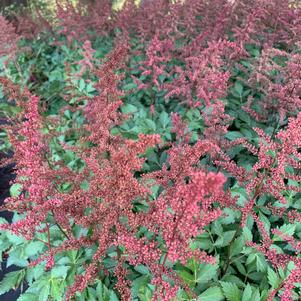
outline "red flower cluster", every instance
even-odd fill
[[[67,300],[71,299],[77,291],[82,291],[98,277],[100,271],[107,273],[103,261],[109,249],[116,251],[117,264],[113,273],[117,280],[116,286],[123,300],[131,300],[131,283],[127,276],[128,266],[146,265],[152,275],[152,282],[156,287],[155,300],[173,300],[181,286],[185,287],[173,268],[176,263],[185,264],[192,258],[211,264],[215,258],[202,251],[191,247],[192,240],[203,233],[204,229],[223,215],[223,208],[230,208],[239,212],[240,220],[235,236],[251,217],[259,232],[259,243],[247,243],[265,256],[274,268],[285,267],[293,260],[295,267],[279,289],[270,292],[270,300],[282,289],[282,301],[292,300],[291,293],[295,283],[301,280],[300,244],[294,236],[283,233],[278,229],[267,229],[259,214],[259,209],[272,216],[292,222],[301,221],[301,214],[287,203],[286,192],[300,193],[300,187],[294,183],[301,182],[300,170],[301,128],[300,97],[301,88],[300,63],[301,9],[289,7],[288,1],[279,0],[234,1],[220,0],[208,1],[202,0],[170,1],[162,0],[144,1],[137,7],[133,0],[128,0],[121,11],[113,11],[109,0],[99,0],[75,5],[69,0],[65,6],[57,2],[60,31],[71,42],[74,38],[84,41],[79,77],[90,71],[98,80],[95,86],[98,95],[88,98],[86,107],[77,107],[85,120],[80,128],[71,128],[80,136],[75,146],[56,138],[59,134],[45,124],[60,121],[47,117],[46,121],[39,112],[39,99],[27,90],[22,90],[7,80],[1,79],[5,92],[23,111],[18,114],[7,129],[15,154],[17,176],[16,181],[22,185],[22,194],[6,199],[7,208],[25,214],[24,218],[11,225],[1,225],[1,229],[8,229],[29,239],[34,239],[37,233],[49,233],[50,221],[65,235],[61,245],[54,246],[49,235],[46,243],[48,251],[32,265],[46,259],[46,268],[50,269],[55,264],[56,254],[68,250],[95,247],[90,263],[83,263],[84,273],[76,276],[74,284],[67,292]],[[140,134],[135,141],[114,134],[114,129],[125,121],[120,111],[125,94],[119,89],[123,70],[130,70],[131,56],[135,54],[143,55],[143,59],[136,62],[137,72],[130,77],[138,84],[138,88],[162,93],[167,103],[176,102],[186,114],[190,109],[198,112],[202,123],[201,130],[196,133],[196,142],[192,143],[189,126],[178,113],[171,113],[175,141],[167,143],[167,159],[161,169],[137,176],[136,172],[142,170],[148,148],[161,147],[161,136]],[[252,143],[245,137],[230,141],[226,136],[233,120],[226,99],[233,85],[232,76],[234,72],[247,74],[249,79],[243,83],[255,92],[243,103],[243,88],[239,93],[241,106],[257,121],[276,120],[275,131],[268,135],[262,128],[255,128]],[[108,54],[99,68],[94,65],[93,50],[87,31],[92,29],[98,35],[110,35],[116,37],[114,50]],[[15,52],[18,38],[12,26],[1,16],[0,22],[7,30],[0,32],[0,55]],[[81,163],[79,168],[72,168],[54,156],[51,145],[55,140],[63,152],[69,152]],[[235,160],[232,151],[238,145],[252,155],[253,165],[245,166]],[[227,177],[246,193],[244,203],[239,205],[229,189],[224,190]],[[289,254],[276,252],[271,235],[277,235],[293,249]],[[248,47],[255,46],[263,51],[259,59],[248,52]],[[74,225],[86,230],[77,238],[72,231]],[[134,52],[131,48],[132,38],[142,44]],[[152,114],[156,113],[157,104],[154,98],[150,107]],[[151,191],[158,186],[160,193],[154,198]],[[69,187],[68,192],[61,188],[67,183]],[[136,203],[143,204],[143,209],[137,209]]]

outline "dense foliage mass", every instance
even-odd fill
[[[38,9],[33,16],[21,15],[12,22],[0,15],[0,54],[2,58],[0,104],[1,116],[7,120],[7,126],[1,130],[1,151],[13,150],[16,176],[4,208],[15,212],[13,223],[1,222],[1,253],[8,257],[7,264],[20,266],[20,270],[7,274],[0,284],[0,295],[25,283],[29,286],[18,301],[75,300],[155,300],[246,301],[299,300],[301,293],[301,112],[301,8],[287,0],[196,0],[174,1],[162,0],[126,1],[121,10],[114,10],[110,0],[97,0],[78,3],[58,1],[55,22],[49,22]]]

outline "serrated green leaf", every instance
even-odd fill
[[[235,284],[239,286],[237,287],[241,287],[245,284],[244,283],[241,279],[236,276],[228,274],[226,275],[224,275],[222,279],[223,282],[228,282],[235,283]]]
[[[149,274],[149,271],[146,266],[142,265],[137,265],[134,269],[141,274],[145,275]]]
[[[267,267],[267,263],[263,255],[261,254],[257,254],[255,255],[256,259],[256,265],[257,271],[261,272],[266,271]]]
[[[7,267],[14,265],[18,266],[19,267],[26,267],[28,265],[28,261],[24,258],[20,258],[20,254],[22,250],[20,249],[15,249],[14,251],[10,252],[9,256],[7,260]]]
[[[31,241],[25,248],[25,254],[29,257],[36,255],[37,255],[41,252],[44,247],[44,244],[42,242],[38,241]]]
[[[244,136],[241,132],[237,131],[230,131],[224,136],[231,141],[233,141],[240,138],[244,137]]]
[[[236,284],[232,283],[225,282],[221,282],[222,287],[224,294],[226,297],[228,301],[241,301],[241,293],[239,289]]]
[[[253,293],[251,297],[251,300],[254,301],[260,301],[260,293],[258,289],[256,289]]]
[[[85,83],[84,79],[80,79],[79,84],[79,89],[80,91],[84,91],[85,87],[86,87],[86,83]]]
[[[230,257],[232,257],[241,253],[243,249],[243,248],[245,245],[245,241],[243,237],[241,236],[234,240],[235,241],[231,244],[230,249]]]
[[[223,213],[224,211],[225,215],[222,220],[223,221],[221,221],[223,225],[227,225],[235,223],[235,219],[237,215],[237,214],[238,213],[233,210],[229,208],[225,208],[224,210],[223,208]]]
[[[51,269],[51,277],[54,278],[63,278],[65,279],[67,275],[67,273],[69,269],[69,267],[67,266],[56,266]]]
[[[246,227],[244,227],[242,232],[243,238],[244,236],[245,241],[252,241],[253,237],[252,232]]]
[[[129,91],[135,89],[137,89],[137,87],[136,83],[132,82],[132,83],[125,84],[123,87],[124,92],[125,91]]]
[[[166,128],[169,124],[170,122],[169,115],[164,111],[160,113],[159,118],[161,124],[163,128]]]
[[[123,105],[121,109],[122,113],[127,114],[137,112],[137,107],[133,105],[128,103],[128,104]]]
[[[280,280],[274,270],[269,267],[267,271],[267,275],[268,281],[272,288],[274,289],[278,287],[280,283]]]
[[[278,230],[285,235],[293,236],[295,232],[296,226],[297,225],[291,224],[285,224],[281,226]],[[284,239],[279,236],[276,233],[273,237],[273,241],[283,241]]]
[[[156,125],[154,121],[150,119],[145,119],[144,122],[147,127],[147,130],[155,131],[156,129]]]
[[[23,293],[22,296],[21,294],[17,300],[18,301],[39,301],[39,296],[35,294],[31,293],[25,293],[27,292]]]
[[[212,229],[213,233],[221,237],[222,239],[223,233],[223,227],[220,221],[218,220],[214,222],[212,226]]]
[[[0,218],[0,224],[8,224],[8,222],[5,218],[1,217]]]
[[[233,231],[229,231],[223,232],[222,236],[216,240],[215,245],[216,246],[220,247],[224,247],[228,245],[229,245],[229,244],[232,240],[233,239],[236,232],[235,230],[231,230]]]
[[[6,235],[8,239],[11,243],[15,245],[19,245],[25,243],[26,240],[21,236],[18,236],[9,232],[7,232]]]
[[[49,300],[48,296],[49,298],[50,292],[50,286],[48,282],[47,285],[42,286],[39,292],[39,301],[47,301]]]
[[[242,95],[243,89],[243,85],[238,81],[236,81],[234,86],[234,90],[238,95]]]
[[[58,301],[62,300],[63,299],[62,297],[64,289],[64,284],[65,286],[64,280],[59,279],[57,278],[53,278],[55,279],[51,279],[50,283],[51,285],[50,290],[50,294],[53,300]]]
[[[19,286],[23,279],[25,275],[25,271],[22,269],[23,270],[15,271],[11,272],[6,274],[5,275],[3,279],[0,283],[0,295],[2,295],[6,293],[12,289],[16,289]]]
[[[10,188],[10,193],[11,197],[17,197],[21,194],[22,190],[22,185],[18,183],[13,184]]]
[[[252,301],[251,296],[252,298],[252,289],[249,283],[248,283],[243,292],[242,299],[242,301]]]
[[[205,283],[214,278],[217,274],[218,265],[217,264],[213,265],[209,264],[201,264],[197,272],[195,282],[198,283]]]
[[[197,283],[201,284],[205,284],[206,283],[212,279],[217,275],[218,264],[213,265],[211,264],[204,264],[206,263],[199,264],[196,260],[192,259],[193,260],[190,260],[186,267],[182,268],[180,267],[179,273],[182,278],[187,284],[192,285],[196,285]]]
[[[44,267],[41,265],[37,265],[33,267],[31,267],[26,269],[26,281],[30,284],[35,280],[36,280],[43,275],[44,271]]]
[[[201,301],[217,301],[224,300],[224,297],[222,291],[219,287],[215,286],[209,288],[199,295],[198,300]]]

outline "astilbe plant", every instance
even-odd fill
[[[87,264],[83,275],[77,275],[74,284],[68,291],[66,296],[69,300],[77,291],[81,291],[96,278],[99,272],[104,269],[102,261],[110,247],[116,247],[116,258],[118,262],[114,272],[118,280],[116,287],[120,293],[122,300],[130,300],[130,283],[127,277],[126,263],[134,266],[145,264],[153,274],[153,283],[158,287],[153,299],[170,300],[176,295],[179,285],[183,284],[179,278],[167,263],[186,262],[191,256],[206,262],[214,262],[214,258],[209,257],[203,252],[190,250],[189,246],[191,239],[199,234],[204,227],[221,215],[221,209],[215,209],[211,206],[223,192],[224,176],[194,167],[200,157],[211,148],[210,143],[200,142],[192,147],[183,144],[173,146],[169,152],[168,163],[161,172],[151,173],[141,179],[135,177],[134,172],[141,169],[145,159],[137,155],[145,153],[146,149],[160,143],[160,137],[156,135],[140,135],[137,141],[129,140],[111,134],[112,128],[122,122],[118,109],[123,104],[120,99],[122,95],[117,86],[120,75],[116,74],[116,69],[120,69],[127,51],[126,47],[117,45],[104,64],[95,73],[99,79],[96,85],[99,94],[90,99],[84,110],[87,122],[81,131],[82,137],[76,147],[64,143],[62,147],[75,153],[84,165],[79,172],[66,167],[63,162],[54,160],[49,146],[55,137],[55,133],[45,131],[45,121],[39,111],[39,99],[26,90],[22,91],[18,87],[3,79],[4,87],[11,98],[16,99],[23,110],[8,131],[15,152],[16,170],[16,183],[22,184],[23,190],[19,196],[6,199],[7,208],[25,214],[24,218],[10,225],[3,225],[1,229],[7,229],[18,235],[22,235],[27,239],[35,239],[37,233],[47,233],[48,240],[44,242],[47,247],[46,253],[30,265],[35,265],[46,259],[46,269],[51,269],[55,264],[55,254],[69,250],[96,247],[91,263]],[[49,235],[49,228],[54,225],[59,228],[65,236],[65,240],[58,246],[54,246]],[[149,183],[162,185],[163,191],[157,199],[149,204],[150,190]],[[89,231],[77,238],[73,235],[71,221]],[[134,201],[147,203],[147,210],[134,210]],[[62,192],[59,187],[68,181],[72,183],[68,193]],[[143,228],[151,235],[138,236],[139,231]],[[176,285],[171,285],[165,277],[175,280]],[[82,189],[82,183],[88,181],[88,188]]]
[[[262,219],[260,211],[265,208],[270,215],[282,220],[293,224],[300,221],[300,213],[294,207],[290,202],[289,204],[285,196],[289,191],[296,193],[300,192],[300,188],[297,184],[300,180],[300,135],[301,123],[300,112],[296,118],[290,118],[287,128],[278,132],[274,138],[266,134],[260,129],[255,129],[259,136],[259,147],[258,149],[240,140],[245,147],[259,159],[253,166],[251,170],[244,169],[235,164],[225,157],[226,161],[215,161],[216,164],[224,169],[236,178],[240,186],[244,188],[248,195],[247,202],[243,204],[243,208],[236,208],[242,212],[241,225],[243,228],[249,215],[257,223],[257,228],[261,238],[261,243],[257,244],[251,241],[247,244],[266,256],[267,260],[273,265],[275,269],[284,268],[291,262],[295,262],[295,268],[281,286],[270,294],[269,300],[273,299],[280,289],[285,290],[281,295],[281,300],[285,301],[292,300],[292,290],[295,283],[300,283],[300,258],[298,257],[299,243],[297,239],[292,236],[284,234],[278,228],[268,229]],[[277,235],[292,246],[293,253],[289,253],[278,252],[274,245],[274,241],[270,234]]]
[[[259,121],[269,120],[273,119],[272,122],[281,124],[288,116],[294,116],[300,109],[300,59],[299,48],[297,45],[295,50],[290,52],[285,51],[274,48],[267,47],[263,49],[260,57],[256,58],[252,65],[252,69],[245,84],[252,87],[253,95],[249,95],[248,100],[242,108],[254,118]],[[260,95],[261,99],[258,99],[258,94]]]
[[[73,76],[84,83],[88,73],[95,80],[93,96],[72,95],[72,79],[65,100],[76,99],[69,110],[80,114],[82,123],[61,131],[61,117],[44,116],[39,107],[39,98],[2,77],[1,81],[8,98],[15,101],[21,110],[6,129],[15,153],[17,183],[22,185],[22,193],[6,199],[6,208],[25,215],[18,222],[0,226],[29,240],[41,240],[47,251],[29,265],[35,265],[45,261],[46,271],[54,267],[61,253],[71,250],[90,250],[90,255],[80,263],[82,268],[64,296],[69,300],[103,275],[109,276],[117,282],[115,286],[123,300],[131,300],[131,287],[130,270],[143,265],[152,275],[150,281],[156,288],[152,299],[169,301],[176,298],[180,287],[191,297],[196,297],[194,289],[180,276],[176,267],[187,265],[192,258],[197,262],[214,264],[218,254],[220,266],[216,276],[221,283],[233,273],[232,263],[246,255],[265,256],[269,270],[289,269],[293,262],[294,266],[278,286],[265,293],[267,300],[280,297],[282,301],[292,300],[295,283],[301,283],[300,243],[292,231],[286,234],[285,229],[296,226],[301,221],[300,208],[295,204],[300,188],[301,117],[300,112],[300,8],[290,8],[287,1],[203,1],[191,0],[170,2],[164,0],[144,1],[138,6],[128,0],[120,11],[113,11],[109,0],[100,0],[88,4],[67,2],[65,8],[58,2],[59,31],[72,45],[73,39],[84,41],[80,68]],[[132,140],[123,137],[118,130],[127,120],[121,112],[125,101],[132,97],[121,90],[122,82],[130,79],[138,85],[133,98],[141,92],[151,97],[150,105],[151,125],[157,117],[155,112],[163,110],[170,114],[172,126],[170,138],[167,142],[158,135],[139,134]],[[214,252],[192,245],[213,228],[218,234],[221,221],[226,218],[225,212],[233,212],[228,250],[216,241],[212,241]],[[93,38],[98,35],[111,36],[116,46],[99,67],[94,57]],[[251,219],[255,235],[247,240],[247,245],[238,259],[233,259],[230,254],[234,244],[238,244]],[[147,153],[151,148],[167,156],[153,171],[143,172]],[[9,28],[10,38],[4,37],[15,50],[17,39],[8,23],[3,18],[2,23]],[[58,159],[54,144],[61,153],[72,155],[75,165],[68,165],[62,158]],[[59,244],[51,237],[50,232],[54,226],[65,237]],[[104,263],[110,249],[117,265],[110,269]],[[238,132],[242,123],[247,137],[231,138],[231,134]],[[239,96],[238,105],[233,107],[232,91],[236,89]],[[196,131],[189,122],[194,113],[198,116]],[[77,136],[75,143],[61,137],[61,133]],[[75,226],[81,229],[81,235],[74,235]],[[242,194],[238,197],[232,192],[236,189]],[[38,238],[42,232],[47,240]],[[133,60],[137,54],[142,60]],[[125,80],[123,70],[129,76]],[[248,258],[246,266],[253,261]],[[237,160],[242,152],[245,156]]]

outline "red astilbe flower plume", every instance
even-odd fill
[[[19,39],[20,41],[20,36],[16,33],[16,29],[15,28],[4,16],[0,15],[0,29],[1,27],[0,36],[0,57],[3,56],[7,55],[10,57],[8,58],[13,58],[17,51],[18,50],[17,46]]]
[[[59,24],[61,28],[60,33],[65,35],[70,43],[72,39],[83,40],[87,40],[90,35],[87,31],[92,30],[96,33],[102,35],[106,35],[110,33],[111,27],[110,23],[112,22],[112,5],[110,0],[105,0],[89,1],[88,3],[84,3],[81,1],[75,2],[68,0],[63,3],[56,1],[56,13]]]
[[[80,77],[88,70],[93,71],[93,60],[94,60],[93,56],[95,52],[95,51],[92,47],[91,42],[90,40],[86,40],[83,45],[82,48],[81,54],[83,57],[84,58],[77,62],[81,67],[78,73],[74,75]]]
[[[260,110],[257,114],[259,119],[267,119],[270,115],[274,116],[278,115],[281,123],[286,117],[291,116],[300,110],[301,106],[300,94],[301,92],[301,78],[300,73],[301,61],[301,57],[298,51],[292,52],[281,51],[274,48],[265,48],[257,62],[248,82],[254,89],[258,89],[262,95],[263,99],[259,101]],[[246,111],[252,111],[253,99],[250,100],[245,107]]]
[[[292,301],[293,299],[292,294],[292,290],[295,286],[296,283],[300,283],[301,279],[301,262],[299,258],[298,262],[296,259],[295,262],[296,266],[287,278],[283,286],[283,292],[281,295],[281,301]]]
[[[224,168],[238,180],[239,186],[245,188],[248,196],[246,203],[240,210],[242,214],[241,224],[244,225],[248,216],[251,216],[256,223],[258,231],[261,237],[260,245],[249,241],[248,245],[255,248],[259,252],[265,255],[268,261],[277,269],[280,267],[285,268],[291,260],[295,263],[296,267],[288,278],[284,281],[283,285],[284,293],[280,294],[282,299],[287,301],[291,300],[291,291],[294,287],[294,282],[300,282],[300,261],[297,256],[300,251],[300,244],[296,238],[282,233],[277,229],[267,230],[261,218],[256,212],[255,207],[258,206],[258,199],[267,198],[262,205],[272,215],[285,220],[288,219],[290,223],[294,224],[300,220],[300,214],[295,210],[293,206],[287,202],[285,195],[287,192],[300,193],[300,187],[295,184],[301,181],[300,175],[301,161],[300,149],[301,145],[301,115],[300,112],[296,118],[289,118],[287,127],[276,134],[274,138],[266,134],[260,129],[255,129],[259,136],[259,145],[258,149],[245,145],[251,153],[257,156],[258,160],[249,171],[243,169],[233,162],[225,164],[216,161],[216,164]],[[295,254],[291,252],[285,253],[279,253],[272,245],[271,233],[276,234],[293,247]],[[277,294],[278,290],[273,292],[273,296]],[[242,172],[246,173],[242,176]]]
[[[45,141],[41,132],[43,126],[43,122],[39,112],[39,97],[30,94],[28,90],[21,91],[19,87],[15,85],[8,80],[1,78],[0,82],[4,86],[4,90],[10,100],[15,100],[19,108],[23,108],[23,110],[10,120],[10,124],[6,128],[11,143],[14,149],[14,159],[16,166],[16,182],[22,185],[23,189],[27,191],[30,196],[28,199],[23,192],[18,198],[12,197],[5,200],[8,209],[17,211],[21,213],[26,212],[26,217],[10,226],[6,225],[15,234],[22,235],[27,239],[32,239],[37,228],[45,219],[48,212],[43,209],[43,205],[48,206],[53,202],[47,199],[51,194],[53,187],[51,181],[53,178],[49,167],[45,161],[45,152],[47,152]]]
[[[252,43],[260,45],[267,44],[271,46],[278,44],[284,45],[286,49],[291,48],[296,42],[300,41],[300,35],[301,25],[300,20],[301,8],[291,8],[289,0],[278,0],[272,1],[266,0],[246,1],[242,1],[235,1],[233,13],[234,18],[236,18],[236,23],[233,27],[233,30],[235,38],[242,43]]]
[[[158,81],[158,77],[161,75],[167,75],[166,66],[168,62],[172,59],[172,50],[174,46],[172,40],[165,40],[161,41],[158,34],[156,34],[149,44],[146,51],[147,59],[141,63],[142,75],[150,75],[152,81],[151,81],[150,85],[156,85],[160,90],[161,85]]]
[[[156,285],[157,289],[154,296],[154,300],[170,300],[176,296],[179,286],[183,286],[170,264],[181,263],[185,264],[192,257],[201,262],[214,263],[214,258],[199,250],[192,250],[189,243],[203,231],[204,227],[222,215],[221,209],[212,207],[213,202],[221,201],[225,195],[223,188],[225,178],[221,173],[216,174],[202,170],[197,166],[200,157],[206,154],[215,154],[219,148],[207,141],[199,141],[193,146],[188,145],[185,138],[178,144],[173,144],[168,151],[168,160],[161,170],[153,172],[144,176],[145,180],[150,181],[150,185],[154,185],[153,181],[162,187],[163,191],[155,200],[151,202],[148,211],[136,216],[136,224],[153,234],[150,238],[144,235],[140,238],[125,236],[120,238],[127,250],[129,262],[134,265],[142,262],[149,268],[153,275],[152,283]],[[184,123],[179,121],[179,116],[174,116],[175,126],[174,130],[178,135],[186,132]],[[175,281],[174,287],[166,281],[166,277]],[[161,237],[165,243],[159,244],[157,237]],[[161,257],[161,264],[158,263]]]
[[[20,116],[20,124],[11,128],[11,141],[14,148],[17,173],[16,181],[22,184],[24,192],[18,197],[7,199],[7,207],[21,213],[25,213],[25,217],[12,225],[6,225],[2,227],[24,236],[28,239],[33,239],[36,233],[49,230],[50,224],[45,220],[50,214],[56,224],[64,233],[66,239],[57,247],[52,246],[50,236],[47,243],[48,251],[36,263],[46,259],[46,268],[51,268],[55,263],[54,256],[59,252],[86,247],[96,246],[96,250],[93,256],[93,262],[85,268],[85,275],[78,275],[73,287],[68,291],[67,298],[71,297],[76,291],[81,291],[96,278],[99,270],[102,266],[102,259],[109,247],[119,246],[119,237],[135,235],[137,227],[136,218],[132,210],[134,200],[146,197],[148,190],[134,175],[134,171],[141,169],[144,159],[138,156],[148,148],[160,142],[158,135],[140,135],[138,141],[127,140],[111,134],[112,127],[121,122],[118,109],[122,104],[117,86],[120,76],[114,73],[114,69],[119,69],[126,54],[126,48],[117,46],[97,73],[100,78],[97,87],[99,95],[92,99],[86,109],[87,124],[82,132],[86,133],[76,147],[65,146],[66,150],[71,148],[84,163],[83,171],[77,172],[71,169],[61,161],[54,160],[51,155],[52,151],[49,147],[52,137],[43,133],[44,123],[38,110],[38,98],[31,95],[27,90],[18,93],[18,88],[4,80],[2,82],[9,91],[12,98],[16,98],[19,104],[24,110]],[[84,235],[79,238],[75,238],[70,228],[75,224],[91,230],[93,234],[88,237]],[[63,192],[58,188],[65,182],[72,183],[69,193]],[[80,187],[84,180],[88,180],[89,188],[85,191]],[[129,290],[123,289],[124,296],[128,296]],[[127,224],[123,224],[122,219],[127,220]],[[18,136],[13,136],[18,130]],[[116,274],[120,273],[117,267]],[[125,278],[120,277],[120,281]]]
[[[104,65],[97,73],[100,79],[97,85],[102,92],[88,106],[86,111],[89,122],[86,129],[90,134],[86,139],[98,146],[82,152],[81,157],[86,163],[88,168],[92,173],[89,177],[90,187],[88,191],[75,193],[76,198],[85,202],[85,206],[94,208],[88,216],[76,216],[77,222],[86,228],[94,227],[93,237],[97,237],[99,246],[93,258],[95,262],[100,261],[109,245],[124,246],[126,257],[120,258],[116,271],[118,278],[117,288],[122,296],[122,300],[128,300],[130,294],[129,285],[122,262],[126,261],[132,265],[143,264],[147,265],[155,277],[153,281],[159,288],[164,287],[164,300],[168,300],[178,290],[162,280],[162,272],[166,273],[171,277],[175,278],[171,270],[165,268],[166,259],[174,263],[178,261],[184,262],[194,255],[200,260],[213,262],[213,259],[198,251],[193,252],[189,248],[189,244],[192,237],[201,232],[203,227],[220,216],[221,211],[212,209],[211,205],[214,200],[223,193],[222,188],[225,179],[221,174],[205,173],[193,167],[198,161],[201,155],[214,148],[210,143],[200,142],[193,147],[183,145],[173,148],[170,152],[170,160],[171,170],[162,171],[162,180],[157,180],[165,189],[163,195],[156,200],[147,212],[139,212],[134,214],[131,209],[133,199],[142,200],[146,198],[149,190],[132,175],[132,171],[141,169],[144,160],[137,158],[138,154],[144,152],[146,148],[159,142],[158,137],[139,135],[139,141],[129,141],[111,135],[109,130],[112,125],[118,123],[119,115],[115,112],[122,102],[117,99],[121,95],[116,86],[115,80],[119,77],[111,72],[112,68],[119,66],[120,57],[125,54],[125,49],[118,46]],[[70,296],[77,290],[82,290],[92,278],[97,269],[94,263],[87,268],[85,276],[79,277],[74,286],[70,291]],[[155,240],[150,240],[145,237],[137,238],[136,233],[143,226],[165,239],[165,246],[162,251]],[[160,177],[160,172],[149,174],[145,179],[150,179]],[[62,202],[73,204],[70,194]],[[190,239],[187,235],[193,226],[195,231]],[[167,237],[172,229],[175,233],[174,238]],[[184,184],[187,176],[191,178],[190,183]],[[102,199],[95,207],[95,198]],[[161,257],[165,257],[163,265],[159,263]],[[169,188],[169,181],[174,181],[174,185]],[[121,223],[119,218],[126,218],[126,222]],[[116,234],[111,233],[114,224]],[[171,219],[169,211],[173,212]],[[180,248],[176,253],[176,248]],[[170,255],[165,255],[167,251]]]
[[[120,98],[122,94],[117,87],[118,80],[120,76],[114,73],[115,69],[120,69],[127,50],[125,46],[117,46],[107,58],[100,70],[96,71],[99,81],[96,86],[100,93],[91,101],[85,109],[88,123],[84,128],[90,135],[82,138],[82,143],[92,143],[95,147],[78,149],[79,155],[86,165],[84,172],[89,182],[89,189],[85,191],[77,189],[67,195],[60,196],[67,210],[75,217],[76,223],[88,229],[93,228],[92,241],[97,242],[98,247],[93,257],[93,263],[88,266],[84,275],[78,276],[75,283],[68,293],[68,299],[77,291],[82,291],[96,276],[103,257],[110,246],[120,246],[120,237],[135,237],[137,226],[136,218],[132,211],[133,207],[132,200],[144,198],[148,191],[134,176],[133,171],[141,169],[144,159],[137,156],[149,147],[153,146],[159,142],[158,135],[148,136],[140,135],[138,141],[130,141],[111,134],[111,128],[121,122],[119,113],[117,111],[122,104]],[[125,301],[129,298],[130,290],[122,284],[125,280],[121,258],[117,258],[120,260],[115,272],[119,281],[117,286]],[[88,215],[83,213],[86,208],[92,209]],[[126,224],[121,223],[122,219],[128,220]],[[75,212],[74,204],[78,204]]]
[[[134,265],[140,263],[144,263],[149,268],[153,275],[152,283],[156,285],[157,290],[154,296],[154,300],[170,300],[175,297],[178,289],[178,285],[172,286],[164,279],[164,275],[171,279],[176,280],[177,276],[169,266],[178,262],[185,264],[192,256],[201,262],[214,263],[214,258],[199,250],[191,250],[190,243],[198,234],[202,233],[204,227],[218,218],[221,214],[221,209],[212,209],[212,204],[223,192],[222,188],[226,178],[222,174],[208,173],[196,169],[191,166],[194,157],[197,162],[198,155],[206,150],[207,145],[199,145],[194,149],[187,149],[183,148],[169,152],[170,158],[169,163],[171,169],[149,175],[148,177],[156,176],[158,183],[162,184],[165,189],[162,193],[150,206],[149,212],[137,216],[137,224],[144,227],[149,231],[155,235],[151,240],[144,236],[139,239],[124,236],[120,238],[120,242],[126,247],[129,258],[129,262]],[[164,245],[160,247],[155,238],[158,236],[164,240]],[[184,163],[181,167],[177,165],[179,160]],[[186,178],[189,177],[188,184]],[[161,257],[162,263],[159,264]],[[191,151],[191,157],[188,156]],[[172,186],[169,182],[173,182]]]
[[[277,206],[273,209],[275,200],[279,201],[283,206],[287,206],[287,202],[284,196],[285,191],[301,192],[298,186],[287,184],[288,179],[299,182],[301,179],[298,170],[300,170],[300,162],[301,158],[300,154],[301,138],[300,134],[301,116],[300,112],[296,118],[289,118],[289,123],[286,129],[278,132],[275,137],[271,137],[262,130],[257,128],[255,130],[260,137],[258,149],[246,142],[238,139],[248,150],[258,158],[258,161],[253,165],[252,170],[246,170],[235,163],[228,160],[226,155],[222,155],[224,161],[220,161],[216,160],[215,163],[237,178],[239,185],[245,188],[249,196],[249,200],[241,210],[243,215],[242,224],[246,221],[248,214],[252,214],[253,208],[258,198],[263,195],[267,195],[272,196],[274,201],[270,204],[266,204],[268,208],[278,214],[284,215],[284,211],[291,219],[298,218],[298,214],[293,211],[280,210]]]
[[[292,7],[289,0],[277,0],[273,1],[263,0],[248,1],[244,0],[235,1],[219,0],[210,1],[202,0],[171,1],[161,0],[143,0],[137,6],[133,0],[127,0],[119,11],[114,11],[110,0],[102,0],[88,1],[88,3],[79,2],[75,5],[72,1],[68,0],[65,6],[57,0],[57,15],[64,34],[69,38],[87,39],[88,31],[92,29],[96,34],[107,35],[113,33],[115,28],[126,34],[132,33],[138,37],[141,42],[150,41],[159,31],[161,39],[171,39],[182,42],[186,45],[194,45],[203,50],[208,41],[217,41],[221,39],[235,38],[238,44],[242,46],[247,43],[262,45],[267,44],[271,46],[278,44],[284,45],[286,49],[291,49],[294,44],[300,40],[301,25],[300,20],[301,9]]]
[[[224,67],[227,66],[227,62],[224,58],[228,56],[233,57],[243,54],[243,51],[234,43],[225,40],[216,42],[209,43],[208,47],[190,57],[184,57],[185,66],[183,68],[176,66],[174,71],[175,75],[175,78],[171,84],[165,84],[164,86],[168,91],[166,98],[167,99],[173,96],[179,97],[183,103],[187,103],[191,107],[200,107],[203,105],[209,106],[216,101],[226,96],[226,94],[230,72],[224,70]]]

